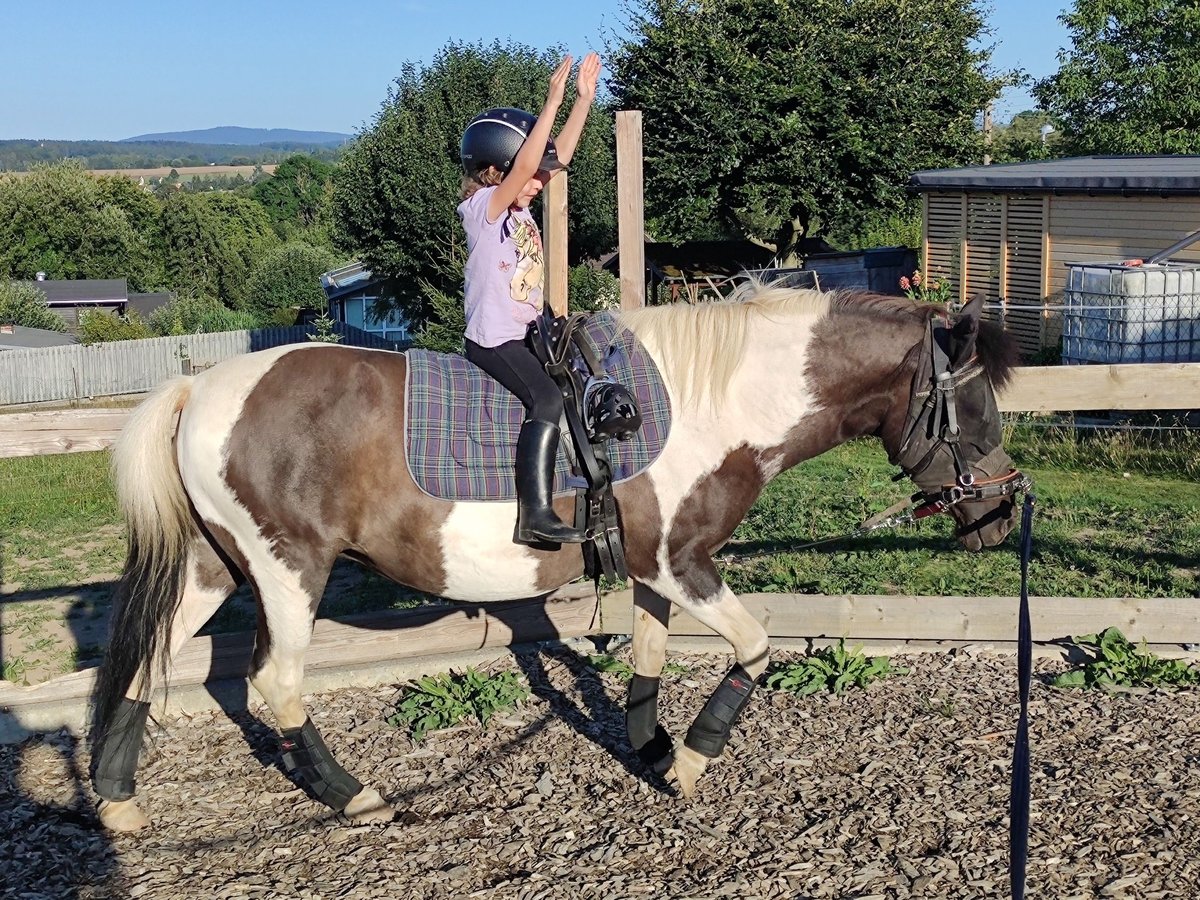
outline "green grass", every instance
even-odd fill
[[[754,592],[1012,596],[1020,589],[1015,534],[1000,548],[976,554],[959,549],[948,516],[926,519],[920,526],[873,534],[805,551],[791,552],[787,546],[842,534],[913,489],[909,483],[892,484],[890,467],[879,443],[863,441],[839,447],[784,474],[770,485],[735,534],[733,552],[776,550],[772,557],[722,564],[724,576],[735,593]],[[1034,480],[1038,504],[1035,517],[1031,592],[1051,596],[1197,597],[1200,587],[1200,483],[1084,466],[1048,468],[1026,462],[1019,448],[1013,448],[1016,461]]]
[[[97,525],[120,525],[120,518],[115,492],[108,470],[110,455],[107,451],[0,459],[0,533],[9,534],[14,532],[71,529],[82,531]]]
[[[1035,594],[1058,596],[1200,596],[1200,435],[1193,431],[1160,435],[1138,432],[1075,433],[1017,425],[1007,428],[1010,449],[1018,464],[1034,477],[1038,499],[1031,588]],[[878,442],[863,441],[837,448],[784,474],[771,484],[734,535],[740,550],[775,550],[770,558],[721,565],[729,584],[736,592],[869,593],[1012,595],[1018,590],[1014,535],[998,550],[975,554],[957,549],[949,517],[934,517],[916,528],[874,534],[808,551],[790,552],[788,546],[842,534],[913,489],[909,483],[892,484],[890,467]],[[124,551],[123,534],[105,452],[0,460],[0,538],[3,552],[1,578],[30,590],[77,585],[89,578],[120,572]],[[421,598],[374,575],[321,612],[333,616],[416,605]],[[231,610],[228,625],[242,625],[241,616]]]

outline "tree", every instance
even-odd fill
[[[643,109],[647,210],[658,238],[750,237],[789,259],[800,236],[872,208],[898,211],[909,203],[904,187],[913,171],[976,161],[982,149],[975,118],[1009,78],[990,71],[990,49],[976,46],[987,33],[977,0],[815,0],[805,3],[770,0],[638,0],[632,7],[631,36],[611,56],[611,90],[618,108]]]
[[[62,332],[67,329],[64,320],[49,308],[45,294],[34,285],[4,280],[0,282],[0,324],[21,326]]]
[[[461,270],[440,264],[461,228],[456,215],[461,186],[459,139],[469,119],[490,106],[515,106],[538,111],[544,101],[548,77],[559,57],[558,51],[540,51],[518,44],[451,44],[441,49],[427,68],[407,62],[372,124],[346,152],[334,181],[333,205],[340,243],[355,252],[377,273],[393,279],[400,287],[399,306],[415,324],[428,317],[431,293],[418,288],[421,278],[431,282],[435,291],[461,295]],[[599,255],[615,243],[615,195],[611,119],[600,109],[593,111],[571,165],[570,219],[573,253],[578,256]],[[560,113],[565,121],[571,99]]]
[[[254,314],[260,323],[291,324],[289,314],[295,308],[325,309],[327,301],[319,279],[322,274],[335,268],[340,261],[332,251],[300,242],[290,242],[267,252],[255,265],[250,276],[245,309]]]
[[[330,244],[329,230],[331,223],[331,200],[335,167],[308,155],[296,154],[285,159],[271,176],[255,183],[249,195],[264,207],[273,227],[280,238],[286,240],[297,238],[312,243]]]
[[[1075,0],[1073,10],[1059,17],[1071,35],[1072,48],[1059,54],[1059,71],[1035,85],[1033,92],[1042,107],[1062,120],[1069,149],[1076,154],[1115,153],[1200,153],[1200,96],[1195,87],[1200,81],[1200,6],[1193,0]]]
[[[166,279],[172,290],[197,296],[216,297],[226,305],[236,309],[241,308],[247,297],[247,283],[254,264],[278,242],[262,207],[252,200],[227,194],[198,194],[179,191],[170,195],[164,203],[161,224],[165,255]]]
[[[993,163],[1019,162],[1054,158],[1062,154],[1062,123],[1045,111],[1027,110],[1015,114],[1007,125],[1001,125],[996,130],[989,150]],[[1043,137],[1041,129],[1048,125],[1053,129]]]
[[[41,271],[50,279],[126,278],[132,291],[151,290],[161,286],[153,236],[140,234],[131,218],[132,205],[126,207],[126,197],[73,162],[67,161],[55,165],[39,166],[24,177],[0,177],[0,277],[31,280]]]

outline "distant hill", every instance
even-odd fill
[[[248,146],[271,145],[340,145],[352,139],[353,135],[320,131],[304,131],[289,129],[261,129],[232,126],[224,126],[199,130],[165,133],[146,134],[124,139],[120,143],[141,142],[161,142]]]

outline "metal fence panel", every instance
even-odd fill
[[[306,327],[289,327],[162,337],[100,344],[0,351],[0,405],[48,402],[141,393],[148,391],[167,378],[180,373],[205,368],[232,357],[254,351],[308,340]],[[354,327],[338,323],[335,327],[346,345],[393,350],[397,345]]]

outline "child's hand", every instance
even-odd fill
[[[546,105],[557,108],[562,102],[565,91],[565,86],[571,70],[573,59],[568,54],[560,63],[550,77]]]
[[[599,75],[601,68],[601,62],[597,53],[589,52],[581,62],[577,82],[577,89],[580,100],[591,103],[595,100]]]

